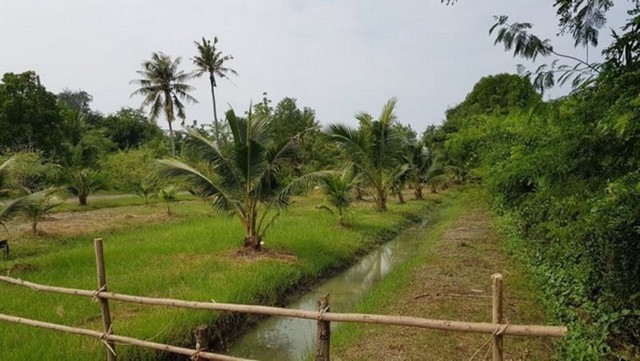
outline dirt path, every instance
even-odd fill
[[[536,296],[529,281],[518,265],[506,256],[501,246],[499,234],[485,206],[475,206],[462,212],[435,243],[428,247],[422,247],[419,265],[410,271],[410,282],[390,300],[383,301],[379,313],[465,321],[491,322],[491,274],[498,272],[503,273],[505,289],[505,315],[508,322],[523,324],[546,324],[544,317],[536,304]],[[335,361],[356,360],[491,360],[490,336],[392,327],[367,327],[361,329],[359,339],[344,350],[338,348]],[[532,338],[512,338],[505,338],[504,345],[506,353],[505,360],[545,360],[553,358],[550,341]]]

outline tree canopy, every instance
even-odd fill
[[[0,138],[0,147],[16,150],[39,150],[44,152],[48,155],[54,155],[61,150],[59,141],[63,135],[61,131],[62,118],[60,114],[55,95],[47,91],[45,87],[41,85],[39,77],[32,70],[20,74],[8,73],[3,75],[0,85]]]

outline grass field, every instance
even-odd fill
[[[237,254],[243,235],[239,221],[212,213],[201,201],[181,202],[175,205],[174,215],[140,223],[116,224],[99,232],[87,232],[69,237],[52,234],[45,237],[24,237],[14,248],[16,257],[0,263],[2,273],[34,282],[74,288],[96,289],[96,281],[93,251],[93,237],[104,237],[108,287],[111,291],[127,294],[206,301],[273,304],[282,299],[284,293],[302,282],[306,282],[348,264],[385,237],[397,230],[434,200],[414,201],[399,205],[392,201],[388,213],[377,213],[371,203],[361,203],[354,208],[352,227],[339,228],[333,215],[315,208],[321,201],[320,196],[311,196],[298,199],[278,220],[265,239],[268,252],[261,256],[244,256]],[[193,328],[199,324],[212,322],[220,315],[202,311],[185,311],[112,302],[114,333],[159,342],[189,345]],[[0,323],[0,360],[95,360],[105,356],[100,341],[21,326]],[[101,325],[99,306],[89,300],[70,296],[38,293],[28,289],[0,284],[0,312],[45,321],[99,330]],[[118,346],[121,359],[155,359],[157,355],[145,350],[128,346]],[[129,212],[163,212],[163,207],[130,206],[122,208]]]

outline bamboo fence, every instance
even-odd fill
[[[329,361],[330,322],[349,322],[381,324],[460,332],[492,334],[493,346],[493,361],[503,361],[503,349],[502,340],[504,336],[566,337],[567,328],[563,326],[517,325],[503,323],[502,308],[502,277],[499,273],[492,275],[493,306],[492,311],[492,323],[429,319],[416,317],[350,313],[337,313],[329,312],[329,297],[323,297],[319,302],[317,311],[309,311],[266,306],[233,304],[227,303],[186,301],[175,299],[143,297],[107,292],[101,239],[95,239],[98,290],[86,290],[44,285],[6,276],[0,276],[0,281],[10,284],[26,287],[36,291],[71,295],[100,300],[103,318],[104,332],[80,329],[1,314],[0,320],[71,333],[97,337],[105,343],[109,361],[116,361],[115,342],[123,343],[191,356],[195,360],[244,360],[229,356],[206,352],[206,348],[202,347],[205,337],[196,336],[196,349],[189,349],[144,341],[112,334],[108,300],[148,305],[229,312],[318,320],[318,331],[316,361]]]

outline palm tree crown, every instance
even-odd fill
[[[201,43],[194,42],[197,48],[197,55],[192,60],[196,68],[194,75],[199,77],[205,74],[209,75],[213,106],[215,134],[216,141],[219,142],[219,125],[217,117],[217,112],[215,96],[215,86],[217,88],[216,77],[228,79],[228,74],[238,75],[235,70],[225,66],[225,63],[234,58],[230,55],[223,55],[216,47],[219,38],[214,37],[213,43],[203,37]]]
[[[143,107],[150,106],[149,116],[151,120],[155,120],[163,113],[169,125],[171,139],[172,151],[175,156],[175,146],[172,123],[175,119],[177,114],[178,118],[185,120],[184,105],[181,100],[194,103],[198,101],[188,93],[196,88],[185,83],[194,76],[179,69],[181,58],[177,57],[174,61],[171,57],[160,52],[153,52],[151,59],[142,63],[142,70],[136,71],[142,78],[132,80],[131,83],[141,86],[130,95],[141,95],[145,97],[142,103]]]
[[[357,165],[358,171],[366,182],[374,188],[375,192],[374,196],[378,210],[382,211],[386,210],[386,201],[388,192],[396,177],[396,168],[402,148],[400,134],[394,126],[396,120],[395,109],[397,98],[391,98],[384,106],[378,119],[374,119],[369,113],[360,112],[356,116],[360,123],[360,127],[355,129],[342,125],[331,125],[328,136],[343,146],[348,157]]]
[[[256,250],[261,249],[261,241],[266,231],[273,223],[281,208],[288,204],[290,194],[301,187],[308,187],[310,182],[322,176],[323,172],[305,175],[287,184],[283,183],[279,176],[283,163],[291,156],[295,143],[293,139],[284,143],[278,139],[274,139],[270,131],[271,117],[255,115],[249,112],[247,118],[237,117],[231,109],[227,114],[226,119],[232,134],[232,141],[229,147],[220,148],[218,144],[193,131],[186,133],[185,143],[199,154],[202,162],[197,165],[190,165],[177,160],[161,160],[161,176],[181,179],[197,194],[209,201],[214,208],[225,211],[237,217],[242,223],[245,230],[244,247]]]

